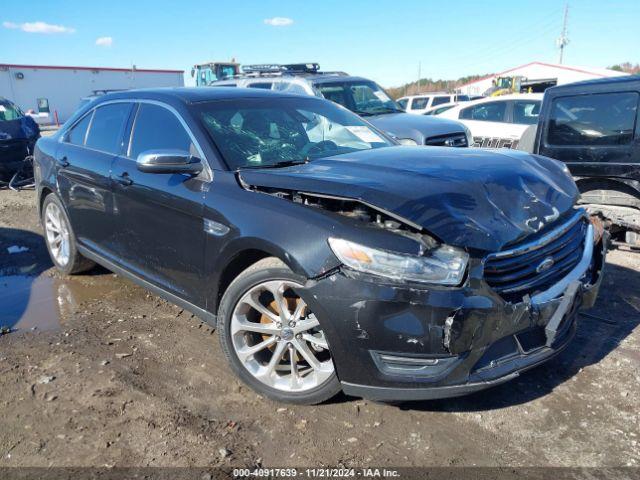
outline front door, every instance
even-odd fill
[[[110,174],[113,160],[121,148],[124,129],[132,107],[132,103],[114,103],[100,106],[89,112],[66,132],[57,150],[58,186],[76,237],[79,243],[101,254],[109,253],[113,232],[113,200],[111,188]]]
[[[632,91],[611,92],[601,93],[596,89],[592,92],[588,90],[576,95],[570,95],[554,98],[546,105],[545,120],[540,146],[541,154],[567,163],[574,176],[617,177],[639,180],[637,159],[640,155],[640,142],[634,136],[634,129],[640,130],[640,123],[637,119],[640,106],[640,93]]]
[[[205,306],[197,292],[202,291],[201,281],[203,268],[205,235],[203,224],[203,197],[209,181],[207,171],[195,177],[183,174],[147,173],[138,170],[136,160],[139,154],[146,151],[167,149],[178,150],[200,156],[191,136],[175,111],[159,104],[140,102],[132,125],[130,141],[125,153],[115,159],[112,172],[115,209],[115,227],[117,234],[117,254],[124,267],[163,289],[199,306]]]

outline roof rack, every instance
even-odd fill
[[[320,71],[320,65],[317,63],[298,63],[294,64],[262,64],[246,65],[242,66],[242,74],[233,78],[250,77],[274,77],[285,76],[308,75],[348,76],[347,72],[339,71],[329,71],[331,72]]]
[[[265,64],[243,65],[242,68],[243,73],[248,74],[272,74],[295,73],[318,73],[320,67],[318,63],[299,63],[297,64]]]

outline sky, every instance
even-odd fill
[[[486,2],[477,1],[379,0],[235,0],[184,0],[177,2],[162,0],[0,0],[0,63],[113,67],[129,67],[185,70],[185,83],[191,83],[190,70],[194,64],[234,58],[242,64],[318,62],[324,70],[339,70],[373,79],[385,87],[397,86],[419,78],[452,79],[467,75],[498,72],[531,61],[558,62],[556,40],[561,33],[564,2],[551,0]],[[565,49],[565,64],[604,67],[625,61],[640,62],[640,0],[574,0],[569,2],[568,31],[569,44]]]

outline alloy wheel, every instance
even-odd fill
[[[59,206],[55,203],[51,202],[46,206],[45,213],[45,227],[46,239],[52,255],[57,263],[61,266],[66,266],[70,258],[70,246],[69,229],[63,214]]]
[[[244,368],[258,380],[268,386],[278,390],[289,392],[303,392],[316,388],[333,376],[334,369],[326,339],[317,319],[305,303],[293,290],[303,287],[295,282],[280,280],[262,282],[248,290],[237,303],[231,317],[230,332],[234,351]]]

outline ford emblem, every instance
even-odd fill
[[[536,271],[537,273],[541,273],[550,269],[555,263],[554,259],[551,257],[547,257],[536,267]]]

